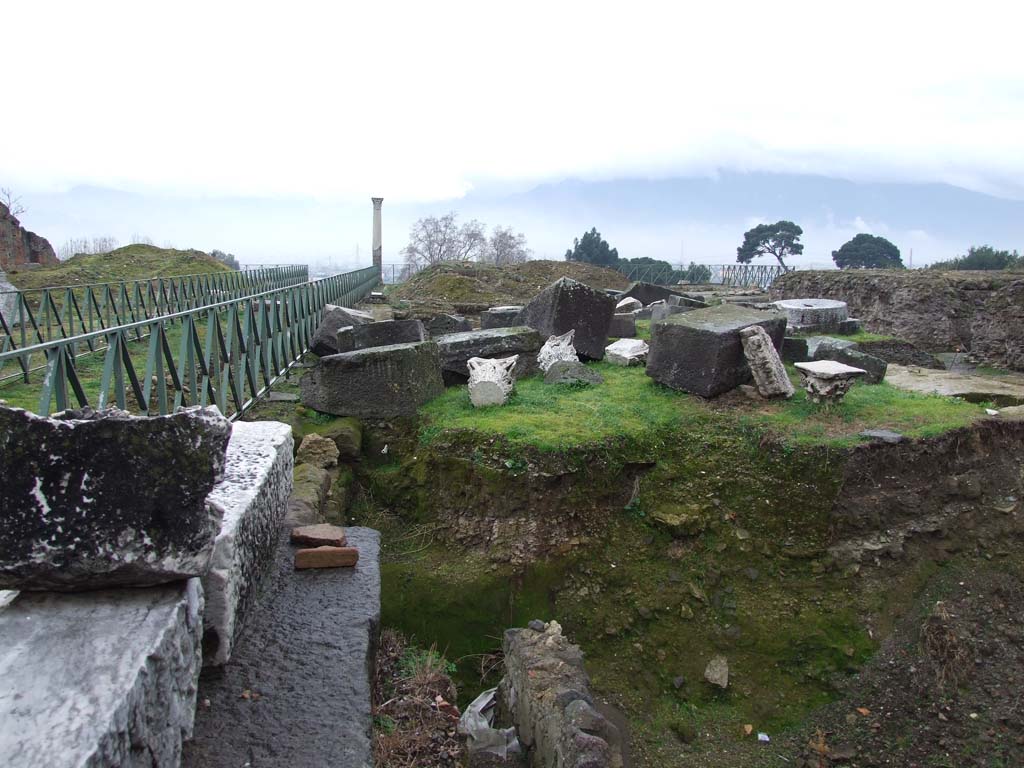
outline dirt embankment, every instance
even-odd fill
[[[794,271],[776,280],[771,289],[771,299],[811,297],[836,299],[848,302],[851,315],[862,320],[867,329],[876,333],[891,334],[931,352],[965,350],[996,366],[1024,370],[1024,273],[1006,272],[958,272],[871,270],[837,271]]]
[[[609,288],[623,291],[629,283],[625,276],[617,271],[578,262],[537,260],[503,267],[473,263],[444,263],[429,267],[394,289],[390,295],[393,301],[408,302],[415,315],[428,315],[441,312],[477,313],[493,306],[525,304],[544,288],[561,277],[569,277],[597,289]]]

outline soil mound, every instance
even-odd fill
[[[390,294],[393,300],[407,302],[416,315],[443,312],[476,313],[493,306],[525,304],[544,288],[561,277],[569,277],[597,289],[609,288],[619,290],[625,289],[629,283],[625,276],[614,270],[577,262],[537,260],[501,267],[475,263],[443,263],[426,268],[404,283],[394,288]]]

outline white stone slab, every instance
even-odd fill
[[[605,361],[614,364],[622,366],[641,365],[643,364],[649,351],[649,346],[645,341],[638,339],[621,339],[605,347]]]
[[[798,362],[794,364],[796,368],[820,379],[851,378],[866,375],[867,371],[835,361],[827,360],[810,362]]]
[[[14,768],[68,768],[93,767],[168,768],[180,765],[182,741],[192,735],[201,652],[202,587],[198,578],[157,587],[113,589],[76,593],[21,592],[6,605],[0,604],[0,764]]]
[[[290,426],[279,422],[263,422],[236,422],[227,448],[225,477],[207,496],[208,502],[223,509],[224,513],[221,530],[215,541],[210,570],[202,580],[206,598],[204,650],[204,665],[224,664],[229,658],[247,611],[254,601],[261,580],[272,563],[276,540],[292,488],[293,440]]]

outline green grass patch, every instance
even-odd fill
[[[676,429],[714,425],[723,430],[738,427],[771,431],[793,445],[849,446],[862,441],[857,434],[864,429],[887,428],[915,438],[937,435],[967,425],[983,414],[983,407],[958,399],[905,392],[885,384],[856,384],[839,407],[825,408],[811,403],[799,386],[794,368],[789,369],[798,391],[790,401],[750,401],[737,392],[709,401],[665,388],[646,376],[642,368],[624,368],[605,363],[589,364],[604,377],[604,384],[583,388],[547,385],[538,376],[520,380],[507,406],[476,409],[471,405],[466,387],[453,387],[421,409],[423,420],[419,439],[427,445],[438,441],[446,430],[466,431],[502,437],[513,447],[529,446],[544,452],[554,452],[614,439],[643,444]]]
[[[705,411],[696,398],[664,388],[645,375],[640,368],[625,368],[605,363],[593,363],[588,366],[604,377],[604,384],[587,387],[548,385],[538,376],[520,380],[509,403],[502,407],[473,408],[466,387],[451,387],[421,410],[424,421],[420,439],[426,443],[435,442],[446,429],[466,430],[503,436],[512,446],[531,446],[543,451],[556,451],[609,439],[640,440],[677,425],[685,418],[698,418]]]

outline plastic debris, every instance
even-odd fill
[[[515,754],[521,750],[514,728],[497,729],[493,727],[494,712],[497,688],[492,688],[481,693],[466,709],[459,722],[458,732],[467,738],[467,748],[469,753],[486,752],[492,753],[504,759],[510,754]]]
[[[770,739],[769,735],[763,732],[758,732],[757,738],[759,743],[769,743]]]

